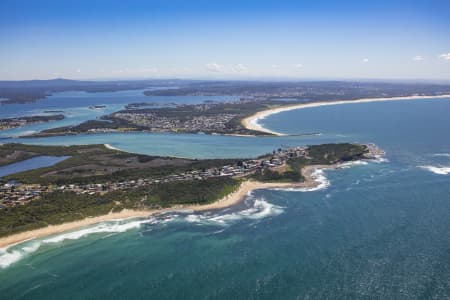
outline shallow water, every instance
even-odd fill
[[[424,100],[343,105],[298,110],[272,116],[262,122],[274,130],[288,133],[321,132],[319,137],[245,138],[187,135],[145,135],[76,137],[78,142],[106,142],[123,147],[134,138],[148,154],[159,154],[160,145],[170,155],[197,157],[207,154],[219,157],[244,156],[263,153],[280,144],[303,144],[335,141],[374,142],[387,151],[386,161],[355,164],[339,170],[324,171],[322,181],[326,183],[317,191],[273,190],[254,191],[242,204],[224,210],[200,213],[179,212],[148,219],[108,222],[75,232],[17,245],[0,254],[0,299],[57,299],[66,298],[83,299],[169,299],[178,298],[189,299],[208,298],[231,299],[450,299],[450,175],[423,166],[442,168],[450,167],[450,121],[450,100]],[[70,142],[59,138],[42,140],[43,144]]]

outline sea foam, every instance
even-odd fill
[[[446,167],[440,166],[434,166],[429,165],[425,166],[419,166],[419,168],[430,171],[431,172],[435,174],[442,175],[446,175],[450,174],[450,167],[444,166]]]
[[[30,241],[15,245],[5,248],[0,248],[0,269],[3,269],[17,262],[23,258],[27,255],[34,252],[38,250],[41,244],[40,242],[36,241]]]
[[[359,160],[355,160],[357,161],[352,161],[343,163],[339,165],[339,168],[344,168],[342,169],[349,168],[355,166],[363,165],[367,165],[368,163],[367,161]]]
[[[316,186],[307,188],[273,188],[273,190],[285,191],[300,192],[309,192],[327,189],[331,184],[327,177],[326,177],[323,169],[316,169],[311,175],[311,176],[317,184]]]
[[[91,234],[100,233],[119,233],[138,228],[145,223],[151,223],[152,219],[146,220],[139,220],[129,221],[117,220],[113,222],[108,222],[100,223],[90,227],[72,232],[67,233],[58,235],[53,237],[42,240],[43,243],[48,244],[53,243],[57,243],[61,242],[65,240],[75,240]]]
[[[272,204],[268,202],[263,198],[257,199],[250,199],[251,203],[251,207],[243,210],[229,213],[205,214],[191,214],[184,217],[184,221],[191,223],[196,223],[204,225],[229,225],[235,222],[240,220],[247,219],[255,220],[269,217],[278,215],[284,212],[284,208],[283,207]],[[252,195],[249,197],[253,197]]]
[[[441,157],[450,157],[450,153],[435,153],[437,154],[432,154],[432,156]]]
[[[143,224],[155,222],[155,218],[150,218],[148,219],[140,220],[132,219],[108,221],[74,231],[57,235],[42,239],[32,240],[21,243],[4,248],[0,248],[0,269],[5,268],[17,262],[32,253],[37,251],[42,245],[60,243],[66,240],[76,240],[91,234],[102,233],[119,233],[138,228]]]

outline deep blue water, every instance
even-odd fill
[[[45,167],[51,166],[68,158],[68,156],[61,156],[57,157],[53,156],[38,156],[29,159],[8,165],[0,166],[0,177],[16,173],[30,170]]]
[[[306,144],[336,141],[374,142],[387,151],[387,161],[355,165],[347,168],[324,172],[330,185],[317,191],[256,190],[239,206],[219,211],[195,214],[189,212],[172,214],[162,218],[108,222],[71,233],[29,242],[4,250],[0,257],[0,298],[9,299],[307,299],[450,299],[450,177],[445,171],[450,165],[450,100],[424,100],[344,105],[305,109],[274,115],[262,122],[273,130],[289,133],[322,132],[319,137],[247,138],[195,135],[168,135],[136,134],[46,139],[33,141],[46,144],[85,143],[109,143],[124,149],[143,153],[201,157],[256,156],[283,144]]]

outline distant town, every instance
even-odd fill
[[[29,135],[33,137],[120,132],[156,132],[246,135],[270,135],[270,133],[246,128],[240,123],[243,119],[257,112],[289,104],[297,104],[343,100],[355,100],[363,98],[421,96],[441,96],[450,93],[450,85],[430,83],[413,84],[394,82],[313,81],[309,82],[278,82],[167,80],[111,81],[102,82],[57,79],[47,80],[8,82],[0,82],[0,98],[3,98],[0,105],[16,104],[39,101],[54,93],[69,91],[99,92],[141,89],[144,95],[169,97],[174,96],[229,96],[234,98],[227,101],[219,102],[207,100],[203,103],[191,104],[174,103],[173,99],[167,99],[167,103],[159,103],[148,101],[127,104],[124,109],[99,118],[68,126],[51,128]],[[61,113],[55,115],[45,115],[14,118],[0,120],[0,131],[41,122],[48,122],[65,118]],[[90,105],[91,110],[103,109],[106,105]]]

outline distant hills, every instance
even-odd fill
[[[188,95],[192,96],[201,95],[205,96],[228,95],[240,96],[246,100],[268,100],[290,98],[295,101],[316,101],[345,100],[380,97],[393,97],[417,95],[429,95],[427,96],[450,94],[450,84],[440,84],[428,82],[416,83],[412,82],[350,81],[239,81],[223,80],[219,81],[167,79],[141,80],[93,81],[83,81],[58,78],[47,80],[0,81],[0,97],[7,100],[0,101],[2,105],[8,104],[33,102],[46,97],[54,93],[68,91],[103,92],[111,92],[123,90],[148,89],[143,93],[148,96],[171,96]]]
[[[0,81],[0,88],[28,87],[32,88],[41,87],[62,87],[73,86],[90,85],[94,85],[98,83],[94,81],[83,81],[73,80],[61,78],[45,80],[34,80],[12,81]]]
[[[61,78],[45,80],[4,81],[0,81],[0,98],[7,98],[0,103],[4,104],[21,103],[33,102],[37,100],[42,99],[56,92],[71,91],[102,92],[109,92],[122,90],[141,89],[156,87],[171,87],[181,85],[181,81],[175,79],[165,80],[145,80],[123,81],[85,81],[73,80]]]

